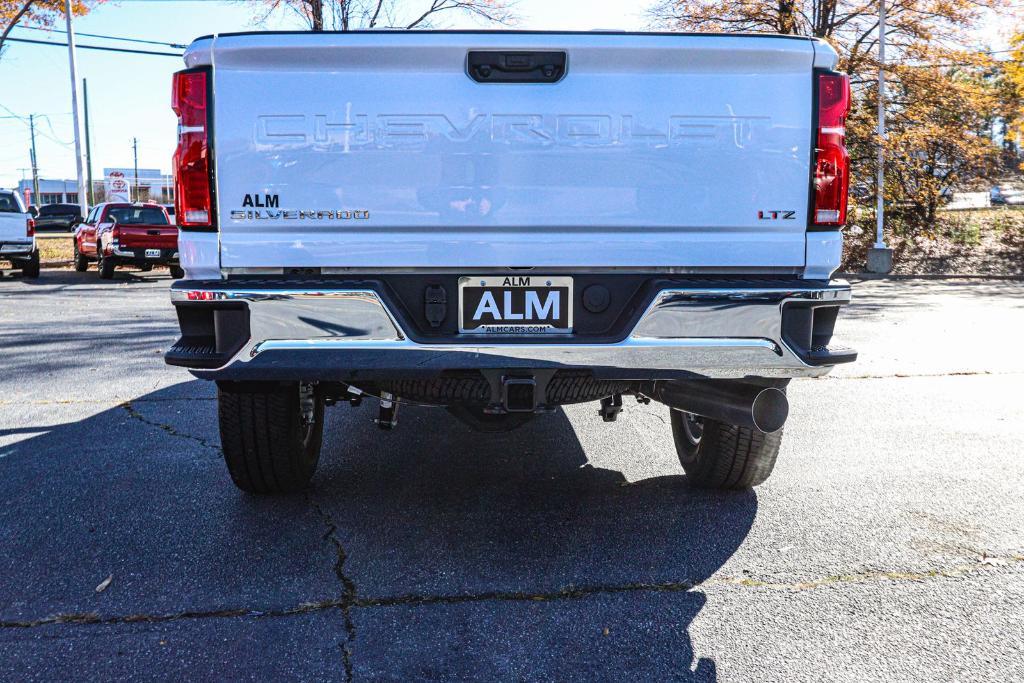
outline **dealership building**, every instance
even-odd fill
[[[151,201],[159,203],[173,203],[173,177],[156,169],[140,168],[136,179],[134,168],[104,168],[102,177],[93,181],[93,193],[94,203],[106,201],[108,188],[113,180],[123,178],[130,188],[131,200],[136,201]],[[55,179],[39,178],[39,198],[33,196],[33,183],[31,179],[24,179],[19,182],[18,189],[27,204],[41,205],[60,203],[79,204],[77,179]]]

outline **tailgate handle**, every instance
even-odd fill
[[[157,236],[162,234],[160,230],[156,229],[152,230],[148,230],[147,233],[149,235],[155,235]]]
[[[545,52],[529,51],[470,51],[468,57],[468,75],[479,83],[556,83],[566,74],[566,55],[564,51]]]

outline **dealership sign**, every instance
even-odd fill
[[[130,185],[124,173],[118,170],[111,170],[105,180],[105,185],[106,201],[111,202],[131,202],[131,192]]]

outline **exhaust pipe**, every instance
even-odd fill
[[[785,393],[777,388],[722,381],[674,380],[654,382],[651,397],[673,408],[730,424],[756,429],[765,433],[772,433],[782,428],[788,416],[788,400]]]

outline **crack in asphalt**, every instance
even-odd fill
[[[1020,375],[1024,373],[1019,371],[999,372],[981,370],[979,371],[963,371],[928,373],[904,373],[882,374],[844,375],[833,375],[829,374],[808,379],[817,380],[858,380],[881,379],[903,379],[926,378],[957,377],[989,376],[1002,377]]]
[[[173,436],[194,441],[206,448],[211,450],[219,454],[221,449],[202,438],[194,435],[181,432],[171,425],[151,420],[142,415],[139,411],[135,409],[131,401],[124,401],[117,406],[122,408],[131,418],[151,426],[158,428],[167,433]]]
[[[610,585],[570,586],[550,593],[506,592],[492,592],[475,594],[430,596],[409,595],[356,600],[353,606],[363,608],[408,605],[452,604],[489,601],[544,601],[583,598],[591,595],[636,592],[683,592],[697,587],[732,586],[753,587],[792,591],[806,590],[838,584],[851,584],[872,581],[900,581],[917,582],[939,578],[954,578],[976,573],[982,570],[1024,562],[1024,555],[1012,555],[1007,557],[988,556],[973,564],[915,572],[901,571],[867,570],[860,572],[833,575],[807,581],[786,583],[765,581],[750,577],[725,577],[708,579],[702,582],[690,581],[647,583],[642,582]]]
[[[0,628],[29,628],[59,624],[111,625],[145,623],[159,623],[183,620],[211,618],[235,618],[242,617],[263,618],[289,616],[317,612],[337,606],[339,601],[327,600],[300,604],[295,607],[275,610],[229,609],[206,611],[186,611],[163,614],[135,614],[104,617],[96,613],[64,613],[29,621],[6,620],[0,622]]]
[[[797,582],[775,582],[749,577],[729,577],[713,578],[703,581],[687,581],[570,586],[551,592],[501,591],[466,594],[424,595],[412,594],[371,598],[357,598],[354,581],[344,573],[345,553],[335,535],[337,526],[311,498],[309,503],[329,527],[323,538],[332,542],[338,550],[338,561],[335,570],[344,587],[342,598],[302,603],[292,608],[259,610],[242,608],[207,611],[187,611],[165,614],[138,614],[104,617],[94,613],[64,613],[30,621],[0,620],[0,628],[20,629],[62,624],[89,624],[108,625],[170,622],[180,620],[212,618],[268,618],[308,614],[330,609],[340,609],[344,617],[347,639],[341,650],[347,678],[352,674],[351,647],[356,634],[351,615],[352,609],[470,603],[493,601],[553,601],[585,598],[594,595],[640,592],[684,592],[698,587],[731,586],[790,591],[812,590],[824,587],[872,582],[922,583],[929,580],[964,577],[1024,563],[1024,553],[999,556],[987,555],[970,564],[916,571],[870,570],[838,574]]]
[[[351,612],[352,608],[357,602],[357,591],[355,583],[345,572],[345,566],[347,559],[347,554],[342,543],[336,536],[337,526],[328,513],[307,493],[307,500],[314,511],[328,528],[322,538],[331,542],[335,547],[337,558],[334,567],[335,574],[343,586],[343,595],[332,607],[337,607],[342,612],[346,634],[346,639],[340,646],[346,681],[352,682],[353,678],[352,651],[356,636],[356,631]]]

